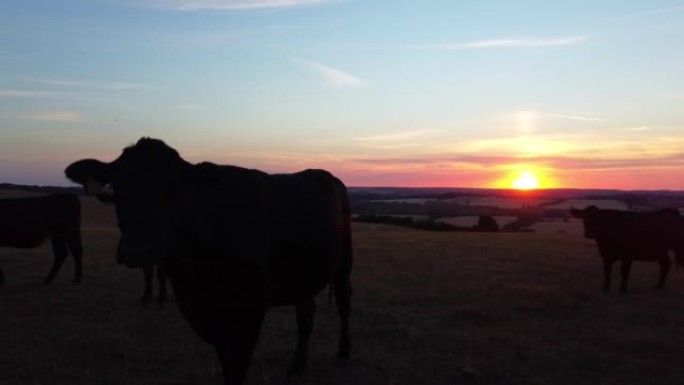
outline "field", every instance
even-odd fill
[[[525,233],[432,233],[404,228],[358,223],[354,224],[356,260],[353,280],[352,357],[346,364],[336,361],[337,318],[325,292],[319,298],[308,371],[295,381],[302,384],[684,384],[684,332],[684,275],[673,270],[664,293],[651,290],[657,276],[656,264],[635,263],[627,295],[616,294],[617,270],[612,293],[600,292],[601,268],[593,242],[582,239],[578,222],[570,222],[575,230]],[[0,290],[0,384],[128,384],[221,384],[220,372],[212,349],[196,337],[179,313],[173,300],[165,308],[139,306],[143,273],[115,265],[114,252],[118,235],[111,208],[84,197],[84,283],[72,284],[73,264],[69,259],[51,286],[41,284],[52,259],[48,245],[32,250],[0,249],[0,260],[7,282]],[[294,350],[296,332],[293,308],[272,309],[267,316],[250,371],[248,384],[281,384]]]

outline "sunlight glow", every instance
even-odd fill
[[[518,177],[514,181],[512,187],[516,189],[523,190],[528,190],[535,189],[539,188],[540,184],[538,178],[534,174],[530,172],[525,171],[520,173]]]

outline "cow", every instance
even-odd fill
[[[140,268],[143,270],[144,286],[144,290],[141,299],[141,304],[144,306],[148,305],[151,301],[153,296],[154,276],[156,272],[159,287],[158,298],[158,304],[161,308],[167,300],[167,291],[166,278],[161,269],[155,260],[135,259],[125,259],[126,254],[117,252],[117,263],[130,268]],[[104,204],[113,204],[112,195],[108,193],[99,193],[97,196]]]
[[[622,279],[619,292],[626,292],[628,287],[628,280],[631,267],[633,261],[657,261],[660,266],[659,278],[655,286],[655,290],[663,290],[671,265],[669,251],[677,251],[677,264],[682,265],[682,256],[679,238],[683,235],[682,230],[682,218],[676,209],[668,208],[650,212],[637,212],[603,209],[592,205],[583,210],[571,208],[571,215],[583,219],[584,231],[584,236],[589,239],[595,239],[603,262],[604,270],[603,290],[608,292],[610,285],[612,264],[617,261],[622,261],[621,267]]]
[[[70,252],[75,262],[75,269],[74,282],[79,283],[82,279],[82,258],[83,250],[81,238],[81,210],[79,197],[72,194],[54,194],[45,196],[5,199],[0,199],[0,247],[9,247],[27,249],[32,249],[42,244],[47,238],[51,239],[52,247],[54,256],[53,263],[44,281],[47,285],[52,282]],[[4,284],[4,276],[0,268],[0,284]]]
[[[108,163],[93,159],[83,159],[70,164],[65,171],[67,178],[82,185],[90,194],[97,194],[101,185],[110,185],[121,236],[118,249],[119,258],[158,261],[169,280],[182,315],[203,340],[214,346],[223,370],[224,384],[241,384],[246,375],[266,310],[274,306],[295,306],[298,331],[298,341],[294,359],[288,370],[288,377],[302,372],[307,365],[308,342],[312,330],[315,306],[314,297],[328,285],[335,298],[341,323],[337,357],[346,358],[350,355],[349,321],[351,296],[352,243],[350,206],[345,185],[328,171],[311,169],[291,174],[269,174],[256,170],[206,162],[191,164],[160,139],[144,138],[124,149],[118,158]]]

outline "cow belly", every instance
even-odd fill
[[[321,292],[331,279],[333,271],[339,260],[339,248],[332,248],[330,243],[306,243],[295,245],[291,244],[285,245],[281,243],[276,249],[270,264],[271,278],[273,284],[269,298],[269,306],[293,305],[305,299],[311,298]]]

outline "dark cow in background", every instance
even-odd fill
[[[48,284],[52,282],[70,251],[75,261],[75,271],[74,282],[80,282],[82,278],[82,257],[83,249],[81,239],[81,214],[80,201],[76,195],[66,194],[54,194],[45,196],[7,199],[0,199],[0,247],[8,247],[30,249],[37,247],[47,238],[51,238],[54,257],[53,264],[44,282]],[[4,276],[0,269],[0,284],[4,283]]]
[[[669,251],[680,251],[680,238],[684,235],[682,218],[677,210],[669,208],[651,212],[640,212],[600,209],[592,205],[583,210],[571,209],[571,215],[583,219],[585,238],[595,239],[604,265],[604,277],[603,290],[609,290],[611,277],[611,267],[614,262],[621,261],[621,267],[622,279],[620,289],[621,293],[627,291],[629,275],[633,261],[654,261],[660,264],[660,275],[655,288],[659,290],[664,287],[671,265]],[[683,254],[679,252],[677,256],[677,265],[682,265],[681,259]]]
[[[91,158],[73,163],[65,171],[68,178],[82,185],[92,193],[97,193],[97,184],[111,185],[121,237],[118,252],[120,258],[128,260],[159,260],[170,281],[181,312],[197,334],[216,349],[226,384],[240,384],[244,381],[267,307],[293,304],[296,308],[298,340],[295,358],[288,373],[297,374],[305,368],[315,309],[314,297],[329,284],[335,297],[342,324],[337,356],[346,358],[351,354],[348,321],[350,311],[352,255],[351,216],[346,188],[340,180],[324,170],[308,170],[292,174],[269,175],[260,171],[208,163],[191,164],[182,159],[177,152],[159,139],[142,138],[109,164]]]

